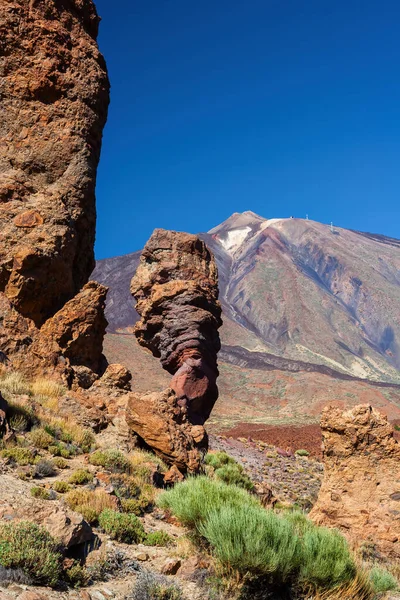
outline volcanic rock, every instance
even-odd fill
[[[327,407],[323,412],[321,419],[325,473],[318,499],[310,514],[311,518],[317,523],[341,529],[354,545],[359,546],[364,542],[374,544],[378,552],[387,557],[400,559],[400,446],[393,436],[393,427],[388,423],[387,418],[368,405],[360,405],[344,413],[336,407]]]
[[[73,380],[87,388],[106,368],[102,356],[102,338],[106,325],[103,312],[106,288],[94,283],[85,285],[94,266],[95,192],[96,172],[109,99],[109,85],[105,63],[96,43],[99,18],[91,0],[70,0],[67,4],[61,0],[3,0],[0,4],[0,71],[2,78],[2,117],[0,133],[0,350],[10,359],[11,367],[33,375],[57,374],[69,382]]]
[[[2,120],[0,132],[0,222],[1,226],[0,287],[20,313],[40,325],[51,316],[86,283],[94,267],[95,203],[95,178],[109,99],[109,84],[104,60],[96,45],[99,18],[91,0],[72,0],[67,3],[60,0],[2,0],[0,7],[0,48],[2,84]]]
[[[221,325],[221,309],[218,299],[218,276],[214,258],[204,243],[198,237],[188,234],[156,229],[144,248],[136,274],[131,283],[131,293],[137,299],[136,309],[141,317],[134,330],[139,343],[150,350],[154,356],[160,358],[163,368],[174,376],[170,384],[182,406],[187,404],[189,417],[193,423],[203,424],[210,414],[218,395],[217,380],[217,354],[220,348],[218,329]]]
[[[199,435],[198,426],[196,428],[196,441],[193,436],[193,426],[188,417],[188,411],[186,406],[179,406],[177,398],[173,390],[168,389],[162,392],[154,392],[142,395],[138,394],[129,394],[126,415],[126,420],[130,430],[136,434],[161,458],[169,464],[175,465],[181,471],[197,472],[200,468],[203,452],[207,449],[208,439],[205,429],[200,426],[202,430],[202,436]]]

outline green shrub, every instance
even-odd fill
[[[34,446],[40,449],[47,449],[50,445],[54,444],[54,438],[43,428],[35,428],[29,433],[29,437],[31,441]]]
[[[68,492],[71,489],[69,484],[67,482],[63,481],[55,481],[52,485],[52,487],[55,492],[63,494]]]
[[[111,509],[104,509],[99,517],[99,525],[111,538],[128,544],[137,543],[145,540],[146,535],[141,522],[135,515],[119,513]]]
[[[50,500],[51,496],[48,490],[45,488],[37,486],[35,486],[31,488],[30,492],[32,497],[46,500]]]
[[[148,546],[153,546],[164,547],[169,545],[173,542],[173,538],[164,531],[157,531],[148,533],[146,538],[143,543]]]
[[[295,454],[299,456],[306,457],[304,456],[309,456],[309,451],[308,451],[305,449],[299,449],[295,451]]]
[[[7,410],[7,415],[11,428],[18,433],[28,431],[38,420],[33,411],[25,406],[17,403],[9,402]]]
[[[13,462],[21,466],[25,466],[31,464],[33,464],[35,459],[35,455],[33,451],[28,448],[18,447],[11,447],[13,448],[8,448],[1,451],[1,456],[4,458],[9,458]]]
[[[300,573],[300,579],[308,584],[311,584],[318,588],[330,588],[340,584],[346,583],[353,579],[356,575],[356,565],[345,538],[337,531],[321,527],[314,526],[304,532],[302,539],[302,553]]]
[[[10,523],[0,526],[0,564],[7,569],[20,569],[37,584],[55,586],[60,578],[61,570],[61,557],[57,543],[44,528],[28,521],[23,521],[16,523]]]
[[[66,469],[70,468],[69,467],[68,463],[61,457],[55,457],[52,462],[55,466],[56,467],[61,470]]]
[[[93,474],[91,473],[86,469],[79,469],[70,475],[68,482],[71,484],[83,485],[93,481]]]
[[[86,568],[80,565],[79,562],[75,562],[75,564],[64,572],[64,578],[70,587],[77,589],[78,588],[86,586],[89,582],[90,576]]]
[[[75,509],[76,512],[80,513],[83,517],[90,525],[94,525],[98,522],[99,514],[100,514],[97,508],[88,504],[81,504],[83,505],[78,505]]]
[[[200,532],[212,546],[215,555],[225,567],[234,569],[240,573],[267,574],[277,581],[286,581],[298,567],[300,559],[300,541],[291,523],[274,513],[257,506],[243,508],[239,506],[227,506],[210,512],[206,519],[200,526]]]
[[[162,492],[157,499],[157,504],[165,510],[170,510],[179,520],[183,524],[195,528],[207,517],[209,513],[223,507],[235,506],[242,507],[244,511],[253,506],[260,506],[259,501],[243,489],[235,486],[231,486],[217,480],[212,480],[205,476],[190,477],[185,481],[176,485],[170,490]]]
[[[213,469],[208,470],[208,474],[230,485],[236,485],[250,491],[254,489],[254,484],[245,472],[242,466],[226,453],[222,451],[208,453],[205,458],[205,464]]]
[[[98,450],[93,453],[89,455],[88,459],[91,464],[96,466],[100,466],[110,471],[118,473],[130,472],[130,465],[129,461],[123,453],[118,450],[112,449],[110,450]]]
[[[381,593],[398,589],[398,583],[395,577],[389,572],[385,568],[375,567],[370,570],[369,577],[371,582],[374,589],[375,593]]]
[[[90,490],[83,488],[77,488],[68,492],[65,497],[65,503],[73,510],[82,514],[88,522],[93,523],[97,521],[100,514],[105,508],[112,508],[115,506],[113,498],[102,489]]]

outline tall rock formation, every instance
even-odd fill
[[[317,502],[309,515],[316,523],[339,528],[357,546],[361,546],[364,542],[375,545],[378,552],[385,556],[400,559],[400,446],[393,436],[393,427],[388,423],[387,418],[368,405],[360,405],[344,413],[336,407],[327,407],[322,414],[321,421],[325,470],[324,478]]]
[[[87,282],[94,265],[94,247],[96,212],[95,205],[96,171],[100,154],[102,132],[106,119],[109,100],[109,84],[105,63],[96,43],[99,19],[92,0],[0,0],[0,69],[1,77],[0,178],[0,350],[6,353],[17,368],[53,368],[60,371],[69,369],[69,362],[77,364],[76,355],[83,355],[83,363],[91,369],[99,367],[99,347],[95,348],[93,358],[82,351],[82,343],[77,342],[78,328],[66,315],[68,301],[75,303],[74,297]],[[88,329],[100,328],[106,288],[95,290],[93,286],[84,295],[93,297],[88,304],[100,311],[97,318],[91,315],[89,326],[80,328],[88,340]]]
[[[137,301],[136,309],[141,317],[135,328],[135,333],[140,344],[148,349],[161,360],[162,366],[173,376],[169,390],[158,395],[150,394],[144,396],[132,395],[128,403],[127,420],[132,430],[165,459],[182,469],[186,467],[193,471],[199,466],[200,455],[194,449],[206,446],[207,440],[203,425],[209,416],[218,396],[217,379],[217,354],[220,348],[218,329],[221,325],[221,309],[218,299],[218,276],[214,258],[204,243],[194,235],[156,229],[144,248],[136,274],[131,283],[131,292]],[[146,413],[151,414],[156,426],[148,428],[146,424]],[[185,442],[189,455],[185,455]],[[186,442],[181,439],[182,431]],[[180,440],[177,448],[176,439]]]

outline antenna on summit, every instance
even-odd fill
[[[334,229],[333,222],[331,222],[330,227],[331,234],[332,233],[334,233]]]
[[[306,216],[306,220],[309,220],[309,217],[307,213]]]

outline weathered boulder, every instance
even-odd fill
[[[328,407],[322,412],[321,421],[325,473],[318,499],[310,514],[311,518],[317,523],[341,529],[354,545],[359,546],[364,542],[373,543],[381,555],[400,559],[400,446],[393,436],[393,427],[388,423],[387,418],[368,405],[359,405],[351,410],[343,412],[335,407]]]
[[[104,60],[98,49],[96,41],[99,20],[92,0],[71,0],[67,3],[60,0],[3,0],[0,5],[0,69],[2,77],[2,116],[0,130],[0,287],[21,315],[33,320],[39,326],[58,311],[68,299],[72,298],[86,282],[94,267],[95,203],[95,182],[103,129],[106,120],[109,97],[109,84]]]
[[[203,424],[210,414],[218,395],[216,381],[218,376],[217,355],[220,348],[218,329],[221,325],[221,309],[218,299],[218,278],[215,260],[205,244],[196,235],[156,229],[144,248],[136,274],[131,283],[131,292],[137,301],[136,309],[142,319],[135,325],[135,334],[140,344],[151,350],[154,356],[160,358],[162,366],[174,376],[169,386],[175,391],[177,399],[187,406],[189,417],[193,423]]]
[[[196,472],[200,468],[203,452],[207,449],[208,439],[205,429],[201,426],[193,426],[188,417],[188,411],[186,406],[180,406],[173,390],[168,389],[162,392],[154,392],[142,395],[129,393],[126,414],[126,419],[130,430],[136,434],[162,459],[169,464],[173,464],[182,471]]]
[[[99,387],[114,388],[127,391],[131,391],[131,386],[132,374],[127,368],[122,365],[118,364],[109,364],[106,369],[104,373],[97,383]]]

